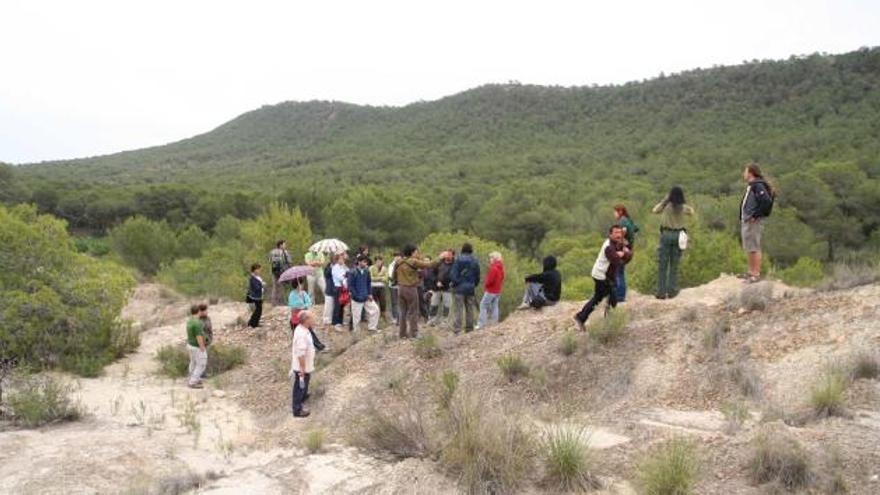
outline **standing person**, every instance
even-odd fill
[[[659,299],[675,298],[678,294],[678,274],[682,251],[680,241],[681,234],[686,233],[687,221],[686,217],[694,214],[694,209],[686,203],[683,188],[674,185],[665,199],[656,205],[651,211],[656,214],[661,214],[660,228],[661,234],[658,252],[658,290],[656,296]]]
[[[432,295],[432,289],[435,269],[431,268],[426,268],[418,271],[421,282],[418,287],[419,303],[419,312],[422,318],[428,321],[430,317],[430,303]],[[426,255],[425,261],[430,262],[432,261],[430,257]]]
[[[603,242],[591,273],[595,285],[595,289],[592,297],[574,317],[575,321],[580,329],[584,331],[584,325],[595,308],[604,298],[608,296],[610,307],[616,307],[617,303],[615,286],[617,274],[622,266],[631,259],[632,251],[626,246],[624,230],[620,225],[614,225],[609,230],[609,237]]]
[[[622,227],[624,232],[624,239],[631,252],[634,248],[635,234],[639,232],[639,228],[631,218],[625,205],[619,204],[614,207],[614,214],[618,225]],[[619,271],[617,272],[616,291],[617,303],[625,302],[627,288],[625,272],[625,264],[619,266]]]
[[[209,305],[205,303],[201,303],[199,306],[199,318],[203,325],[203,331],[205,338],[206,350],[213,342],[213,329],[212,322],[208,314],[208,309]],[[201,378],[207,377],[207,368],[202,374]]]
[[[347,275],[347,284],[349,288],[351,296],[351,330],[355,331],[359,328],[361,320],[366,315],[365,307],[368,302],[373,301],[372,291],[372,282],[369,268],[367,264],[368,258],[362,254],[356,258],[356,266]],[[368,315],[368,331],[376,331],[378,328],[378,315],[372,317]]]
[[[312,335],[315,317],[309,312],[304,310],[300,315],[300,321],[294,330],[293,335],[291,368],[288,376],[293,379],[292,402],[292,413],[294,417],[306,417],[310,415],[310,411],[304,407],[304,402],[308,400],[309,396],[308,392],[310,376],[314,371],[315,347]]]
[[[396,266],[399,265],[403,258],[401,252],[395,252],[392,261],[389,266],[388,274],[389,280],[389,291],[392,325],[398,325],[399,313],[398,284],[395,275]]]
[[[401,339],[418,337],[419,309],[419,293],[418,288],[421,283],[418,270],[436,267],[439,263],[439,259],[433,263],[423,260],[417,247],[413,245],[407,245],[403,251],[403,258],[396,264],[393,276],[398,285],[399,325],[399,335]]]
[[[761,242],[764,218],[768,217],[772,209],[775,195],[775,191],[771,184],[765,179],[759,165],[754,162],[748,162],[743,172],[743,179],[747,185],[740,208],[741,232],[742,245],[747,254],[748,260],[748,271],[742,278],[751,283],[760,281],[762,257]]]
[[[369,254],[370,250],[369,246],[365,245],[360,245],[354,258],[356,259],[361,256],[366,257],[368,267],[371,267],[373,265],[373,261]]]
[[[312,308],[312,300],[309,294],[305,289],[306,281],[301,278],[294,281],[293,286],[288,298],[288,306],[290,310],[290,323],[292,331],[299,324],[299,314]]]
[[[313,302],[316,301],[315,296],[317,292],[315,288],[319,288],[322,294],[325,290],[325,286],[323,274],[323,267],[325,263],[325,258],[323,254],[315,250],[311,250],[304,255],[305,264],[314,268],[314,273],[307,275],[308,289],[309,296]]]
[[[562,283],[562,278],[557,269],[557,260],[553,255],[548,255],[542,260],[543,270],[541,273],[529,275],[525,279],[526,287],[522,303],[517,309],[521,310],[530,308],[539,309],[544,306],[551,306],[557,304],[561,297]]]
[[[204,324],[201,319],[207,313],[198,305],[191,306],[191,316],[187,322],[186,328],[187,332],[187,345],[190,357],[188,369],[189,376],[187,385],[191,388],[204,388],[201,379],[207,365],[207,345],[204,332]]]
[[[255,328],[259,327],[262,314],[263,299],[264,295],[265,283],[260,276],[262,266],[258,263],[254,263],[251,267],[248,290],[246,301],[254,306],[251,316],[248,323],[248,327]]]
[[[336,299],[338,295],[336,289],[332,276],[332,269],[335,264],[336,256],[338,255],[333,255],[330,262],[324,267],[322,275],[324,280],[324,303],[322,321],[324,325],[331,325],[335,309]]]
[[[490,323],[494,325],[498,323],[499,319],[500,296],[502,291],[504,276],[504,267],[501,253],[494,251],[489,254],[489,268],[484,285],[484,293],[480,305],[479,321],[476,329],[485,328]]]
[[[379,306],[381,315],[386,315],[386,287],[389,278],[388,269],[384,264],[384,260],[382,256],[376,256],[373,264],[370,268],[371,286],[371,292],[373,299]]]
[[[286,240],[280,240],[276,242],[276,247],[270,251],[269,256],[270,266],[272,274],[272,284],[271,301],[273,305],[282,305],[285,298],[284,289],[284,285],[278,281],[280,275],[291,266],[291,256],[287,249]]]
[[[473,255],[473,246],[469,243],[464,243],[461,249],[461,253],[454,263],[450,275],[452,283],[455,301],[455,314],[453,330],[458,335],[462,329],[462,313],[466,313],[464,329],[466,333],[474,330],[474,311],[476,307],[476,300],[475,291],[480,279],[480,265]]]
[[[334,263],[331,268],[331,275],[332,283],[336,296],[334,300],[332,319],[331,323],[338,331],[342,330],[345,303],[345,298],[347,275],[348,270],[345,264],[346,254],[344,253],[334,254]]]
[[[441,263],[434,271],[435,275],[434,280],[433,294],[430,303],[433,316],[429,324],[433,325],[440,324],[450,316],[452,312],[453,293],[451,287],[451,273],[453,264],[455,260],[455,250],[449,249],[443,258]]]

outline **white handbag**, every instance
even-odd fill
[[[686,231],[683,230],[679,232],[679,237],[678,241],[679,247],[682,250],[686,250],[688,246],[688,236]]]

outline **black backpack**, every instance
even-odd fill
[[[769,185],[761,181],[756,181],[755,186],[760,185],[760,187],[754,187],[752,190],[752,194],[754,194],[756,199],[758,208],[757,209],[758,216],[762,217],[769,217],[772,212],[775,200],[775,197]]]

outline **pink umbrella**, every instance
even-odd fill
[[[315,272],[315,267],[310,266],[306,265],[300,265],[289,268],[281,274],[278,280],[280,282],[286,282],[294,280],[311,274]]]

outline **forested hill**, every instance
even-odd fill
[[[335,212],[344,215],[364,202],[389,202],[412,208],[425,230],[437,228],[477,231],[504,242],[511,234],[481,218],[480,212],[506,211],[507,221],[524,211],[541,218],[523,220],[527,227],[551,217],[555,224],[534,229],[582,228],[588,211],[620,198],[644,206],[675,182],[683,185],[691,195],[726,196],[736,192],[742,163],[757,158],[786,188],[788,182],[826,189],[830,197],[839,192],[828,171],[842,170],[858,186],[880,177],[880,49],[874,47],[840,55],[816,55],[699,70],[616,86],[565,88],[513,84],[484,86],[442,99],[399,107],[367,107],[335,102],[282,103],[251,111],[205,134],[168,145],[88,159],[27,165],[17,171],[21,197],[34,199],[42,209],[67,218],[74,226],[102,229],[135,212],[180,223],[191,220],[209,230],[224,213],[244,217],[274,198],[302,207],[318,232],[345,229],[328,221],[335,203],[348,198]],[[781,195],[782,207],[807,207],[796,202],[815,198]],[[860,241],[875,230],[877,219],[864,219]],[[190,204],[177,198],[186,190],[199,190]],[[809,212],[799,211],[799,220],[810,224]],[[198,205],[197,201],[216,201],[214,205]],[[351,187],[373,184],[376,188]]]

